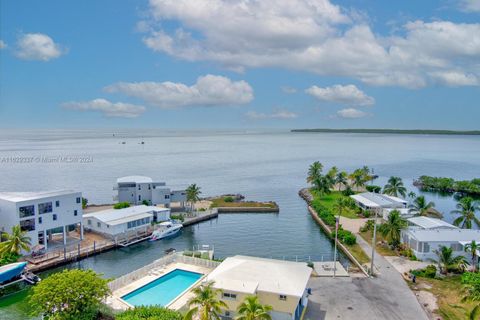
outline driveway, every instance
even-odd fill
[[[374,278],[311,278],[308,285],[312,290],[312,294],[309,298],[309,303],[304,320],[352,319],[379,320],[391,319],[398,320],[429,320],[414,294],[407,285],[399,272],[383,257],[377,253],[375,257],[375,264],[378,275]],[[372,247],[358,235],[357,240],[359,244],[370,257]]]

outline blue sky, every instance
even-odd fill
[[[210,0],[92,1],[36,1],[6,0],[0,3],[0,126],[5,128],[116,127],[177,128],[421,128],[480,129],[480,0],[413,1],[333,0],[236,1]]]

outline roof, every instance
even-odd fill
[[[460,242],[467,241],[469,242],[473,240],[480,242],[480,230],[464,229],[420,229],[413,227],[411,227],[406,230],[412,237],[419,241],[424,242]]]
[[[220,289],[253,294],[258,291],[268,292],[298,297],[302,296],[309,280],[312,270],[304,263],[243,256],[234,256],[226,259],[213,271],[207,277],[208,281],[212,280],[215,282],[214,286]]]
[[[153,216],[153,211],[164,211],[164,208],[160,208],[151,206],[140,205],[121,209],[111,209],[99,211],[83,215],[83,218],[95,218],[107,224],[112,225],[116,225],[135,220]]]
[[[133,176],[129,176],[121,177],[117,179],[117,183],[152,183],[153,181],[150,177],[134,175]]]
[[[423,229],[431,229],[446,228],[457,229],[459,228],[443,220],[429,217],[421,216],[417,216],[419,217],[414,217],[407,219],[408,222],[417,226]]]
[[[53,190],[55,191],[50,191],[28,192],[0,192],[0,199],[15,202],[33,200],[51,197],[61,196],[70,194],[81,193],[76,191],[70,190]]]
[[[352,195],[350,197],[368,207],[377,207],[388,208],[400,205],[404,206],[403,205],[407,203],[405,200],[387,195],[383,194],[368,192]]]

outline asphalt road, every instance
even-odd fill
[[[375,254],[376,268],[380,274],[374,278],[311,278],[308,285],[312,290],[312,294],[309,298],[309,303],[304,320],[331,320],[335,319],[382,320],[388,319],[401,320],[428,320],[426,313],[420,305],[414,294],[407,285],[398,271],[385,259],[381,255]],[[369,245],[361,237],[357,237],[359,243],[370,256]]]

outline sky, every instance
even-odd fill
[[[72,1],[56,0],[36,1],[2,0],[0,4],[0,128],[86,128],[119,127],[168,129],[185,128],[374,128],[479,130],[480,125],[480,0],[415,0],[393,1],[355,0],[93,0]]]

